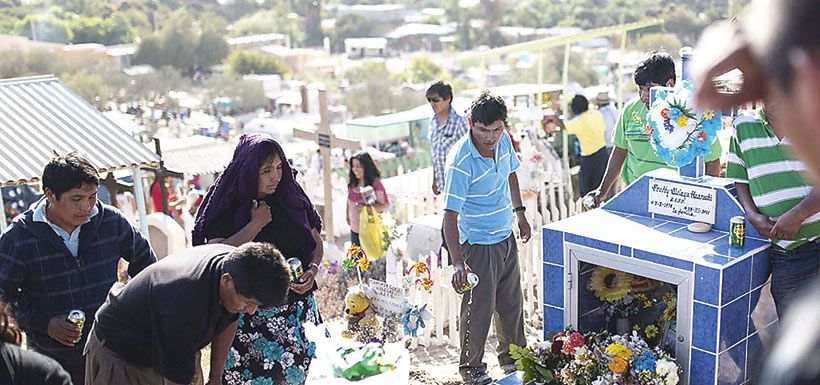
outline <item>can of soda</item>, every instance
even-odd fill
[[[291,281],[295,283],[299,283],[303,274],[303,270],[301,261],[297,257],[292,257],[287,260],[290,272]]]
[[[479,282],[479,278],[478,275],[472,272],[468,272],[470,273],[467,273],[466,282],[464,286],[458,291],[460,295],[467,292],[470,291],[477,286]]]
[[[741,216],[735,216],[730,219],[729,238],[729,243],[730,247],[743,247],[745,243],[745,217]]]
[[[82,332],[86,318],[86,316],[84,312],[80,310],[71,310],[68,314],[65,321],[79,328],[80,332]]]

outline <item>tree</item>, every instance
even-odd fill
[[[449,76],[442,68],[442,67],[435,63],[429,55],[419,55],[413,57],[410,61],[410,63],[405,72],[405,78],[408,82],[417,84],[422,83],[427,83],[444,78],[449,78]]]
[[[187,75],[193,74],[197,69],[207,69],[221,62],[229,54],[229,47],[224,37],[224,21],[216,15],[210,14],[203,14],[200,21],[194,20],[189,14],[182,11],[174,14],[165,24],[159,34],[147,36],[141,41],[134,59],[135,64],[148,64],[155,67],[172,66]]]
[[[353,14],[347,14],[336,19],[336,25],[334,29],[333,42],[334,52],[344,52],[344,40],[350,38],[369,37],[372,32],[372,24],[367,22],[363,17]]]
[[[281,75],[290,73],[290,69],[277,58],[260,52],[240,50],[236,50],[226,61],[230,72],[237,75],[258,74],[277,74]]]
[[[243,36],[273,33],[285,34],[289,36],[292,42],[298,43],[302,41],[304,35],[302,31],[297,18],[292,17],[289,6],[280,3],[270,10],[260,11],[242,18],[233,25],[231,32],[231,36]]]
[[[355,117],[374,115],[395,111],[397,97],[395,91],[399,88],[401,81],[389,71],[384,63],[378,62],[371,62],[350,70],[345,74],[350,84],[350,88],[345,96],[345,102],[351,114]]]
[[[262,84],[259,82],[245,80],[236,75],[216,75],[207,80],[205,84],[208,90],[208,95],[211,100],[220,97],[226,97],[237,103],[237,109],[241,112],[247,112],[256,110],[264,106],[267,102]]]
[[[109,18],[80,16],[71,21],[70,25],[73,35],[72,43],[99,43],[105,45],[111,45],[129,43],[133,40],[133,32],[128,20],[123,15],[115,14]]]
[[[105,105],[112,97],[112,89],[105,82],[100,74],[87,70],[82,71],[61,77],[61,81],[70,89],[75,93],[93,105],[98,109],[103,109]]]
[[[15,24],[15,29],[17,34],[26,36],[33,40],[54,42],[66,44],[70,42],[72,38],[72,33],[67,23],[50,14],[41,15],[39,14],[30,14]]]
[[[663,49],[670,53],[674,58],[678,58],[680,48],[682,47],[682,43],[675,34],[667,33],[650,33],[648,34],[644,34],[638,37],[636,41],[636,48],[641,51],[648,52],[655,51]]]

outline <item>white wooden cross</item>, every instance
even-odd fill
[[[324,190],[324,216],[323,220],[327,241],[331,243],[335,242],[335,236],[332,203],[332,196],[333,190],[332,185],[331,152],[331,148],[340,148],[353,150],[357,150],[361,149],[361,144],[357,141],[335,137],[331,131],[329,122],[326,90],[322,89],[319,92],[320,122],[316,132],[308,131],[295,128],[293,130],[294,137],[302,139],[316,141],[319,145],[322,162],[322,167]]]

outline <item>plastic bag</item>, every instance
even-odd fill
[[[385,238],[386,229],[382,221],[380,213],[372,207],[364,207],[361,212],[360,217],[359,239],[361,244],[359,245],[364,251],[370,260],[378,259],[385,255],[388,248],[389,240]]]

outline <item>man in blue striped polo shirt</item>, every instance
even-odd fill
[[[466,384],[489,384],[493,380],[486,374],[486,365],[482,362],[485,344],[493,314],[497,314],[496,326],[499,360],[503,370],[508,373],[517,370],[509,353],[509,344],[526,345],[523,323],[523,302],[516,242],[512,233],[513,212],[517,215],[520,237],[527,243],[532,233],[524,213],[516,172],[520,162],[513,149],[510,137],[506,132],[507,109],[504,100],[485,91],[472,102],[469,120],[470,131],[457,142],[448,154],[446,164],[444,231],[454,269],[452,283],[455,288],[464,288],[468,271],[477,274],[479,278],[478,286],[465,293],[460,310],[460,340],[461,350],[459,370]]]

